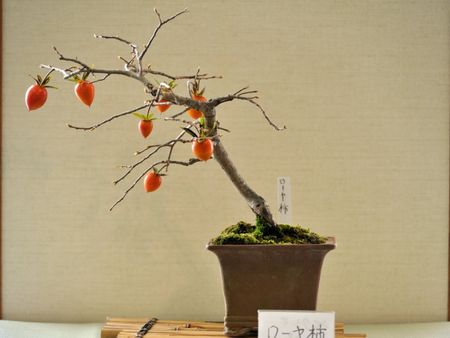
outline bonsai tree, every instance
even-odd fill
[[[138,128],[143,137],[148,138],[152,133],[154,120],[172,121],[180,124],[182,128],[178,135],[161,144],[151,144],[135,153],[139,158],[136,162],[126,166],[123,175],[113,182],[117,184],[136,172],[140,168],[145,167],[119,199],[111,206],[110,211],[124,200],[128,194],[141,180],[147,192],[157,191],[172,165],[189,166],[212,159],[217,161],[256,216],[256,226],[242,222],[225,230],[223,234],[213,241],[218,244],[235,243],[273,243],[277,242],[312,243],[321,243],[325,239],[306,229],[277,224],[264,198],[254,191],[238,171],[224,147],[219,132],[229,132],[221,126],[217,116],[221,105],[237,100],[245,101],[258,109],[269,125],[278,132],[287,128],[277,126],[258,102],[257,91],[244,87],[230,94],[213,98],[206,98],[203,83],[208,80],[222,78],[197,71],[191,75],[172,75],[145,65],[144,60],[160,30],[167,24],[188,11],[185,9],[164,19],[155,8],[158,24],[143,47],[118,36],[93,35],[99,39],[108,39],[129,46],[132,56],[128,58],[119,57],[123,62],[123,69],[107,69],[92,67],[88,63],[77,58],[64,56],[56,47],[53,48],[60,61],[66,63],[67,67],[57,67],[46,63],[39,67],[49,70],[44,77],[36,76],[36,83],[28,88],[24,99],[29,111],[42,107],[46,101],[50,78],[53,72],[60,74],[63,79],[75,82],[75,93],[82,103],[90,106],[94,100],[96,83],[106,81],[109,77],[116,76],[131,78],[141,83],[149,97],[147,101],[136,107],[112,116],[96,124],[85,127],[71,125],[67,127],[84,131],[92,131],[116,120],[133,115],[139,119]],[[191,143],[193,156],[186,154],[186,160],[173,159],[173,149],[183,143]],[[154,155],[163,151],[167,153],[164,160],[154,161]],[[176,85],[181,81],[187,81],[187,95]],[[158,111],[161,115],[155,117],[154,110]],[[168,116],[166,111],[172,111],[172,115]],[[179,106],[183,110],[174,112]]]

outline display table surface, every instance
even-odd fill
[[[0,320],[0,338],[100,338],[103,323],[81,324],[66,324],[44,323],[24,322],[16,321]],[[345,334],[362,332],[366,333],[368,338],[450,338],[450,322],[435,322],[433,323],[388,324],[353,325],[345,324]]]
[[[139,319],[133,318],[108,318],[102,329],[101,338],[133,338],[137,337],[154,338],[189,338],[193,337],[212,338],[225,338],[223,322],[187,321],[162,320],[158,320],[154,318],[143,318]],[[336,322],[335,333],[335,338],[366,338],[366,334],[356,333],[348,334],[344,332],[344,324]]]

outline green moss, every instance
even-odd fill
[[[222,233],[221,235],[214,239],[213,240],[213,244],[217,245],[234,244],[258,244],[258,242],[256,238],[251,234],[226,234]]]
[[[281,228],[279,227],[270,226],[264,219],[259,216],[256,216],[256,223],[254,232],[255,236],[259,237],[260,238],[268,238],[272,239],[281,238],[283,237],[282,231],[281,233]]]
[[[242,221],[241,221],[236,224],[229,227],[224,230],[223,230],[222,234],[246,234],[254,232],[255,228],[255,226],[249,223]]]
[[[225,229],[219,236],[211,240],[211,244],[217,245],[234,244],[318,244],[326,242],[326,238],[319,235],[306,228],[298,226],[293,226],[284,224],[280,224],[274,227],[267,224],[261,218],[257,217],[256,222],[256,226],[242,221]]]

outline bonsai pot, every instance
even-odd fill
[[[325,255],[336,247],[335,239],[331,237],[324,244],[249,245],[208,245],[207,249],[215,253],[219,260],[221,268],[226,310],[224,321],[226,336],[244,336],[256,334],[258,325],[257,309],[286,310],[315,310],[317,299],[321,269]]]

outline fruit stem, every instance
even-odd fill
[[[50,74],[56,69],[54,69],[53,68],[49,70],[43,79],[43,81],[44,83],[46,79],[49,78]]]

